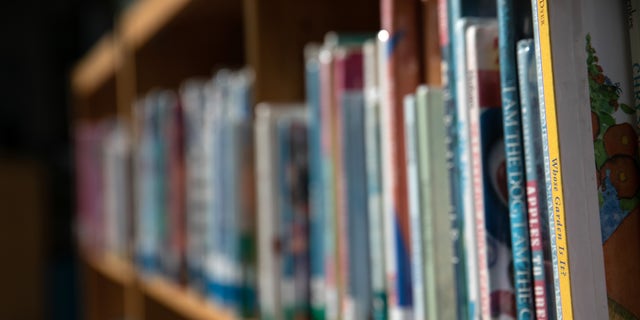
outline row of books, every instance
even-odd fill
[[[260,104],[252,108],[250,71],[220,71],[210,79],[188,81],[179,92],[151,92],[137,104],[132,129],[116,121],[77,127],[79,233],[86,244],[122,254],[132,245],[136,262],[145,274],[162,274],[188,286],[244,317],[258,315],[264,319],[557,319],[615,318],[632,319],[640,317],[640,257],[638,119],[639,96],[634,92],[638,72],[637,2],[633,1],[609,3],[573,0],[568,3],[446,0],[438,2],[439,33],[426,29],[426,35],[438,35],[442,58],[442,84],[421,85],[419,27],[414,13],[418,3],[383,0],[382,29],[378,34],[329,33],[322,44],[309,44],[305,50],[306,101],[298,104]]]

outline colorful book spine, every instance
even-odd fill
[[[526,182],[522,133],[522,122],[519,96],[516,54],[516,39],[521,37],[521,23],[520,14],[523,9],[512,0],[497,0],[499,31],[500,82],[502,103],[504,138],[509,206],[509,217],[511,229],[511,245],[513,256],[513,281],[515,288],[515,297],[517,312],[517,319],[522,320],[533,318],[534,306],[532,293],[531,258],[531,251],[526,194]]]
[[[255,179],[253,147],[252,121],[253,85],[254,74],[246,69],[235,71],[231,79],[231,87],[229,102],[233,108],[231,116],[234,123],[233,138],[234,144],[235,160],[237,164],[234,178],[237,182],[234,198],[235,210],[235,229],[237,233],[234,235],[235,251],[234,261],[239,265],[240,275],[239,285],[235,295],[238,305],[238,313],[241,318],[254,317],[257,313],[256,252],[255,236],[256,200],[254,183]]]
[[[283,315],[285,319],[304,319],[308,318],[309,289],[307,284],[309,279],[308,261],[306,199],[308,192],[306,185],[306,164],[303,164],[306,159],[306,125],[303,118],[294,116],[278,119],[276,125],[279,155],[278,162],[279,181],[280,199],[280,215],[279,219],[280,233],[280,241],[282,253],[281,276],[281,288]]]
[[[392,224],[395,236],[392,240],[396,247],[395,256],[390,262],[396,264],[395,268],[388,269],[389,273],[388,277],[390,294],[389,305],[391,318],[400,319],[411,317],[412,301],[411,283],[410,232],[407,198],[407,178],[405,165],[406,161],[406,152],[404,144],[403,114],[402,101],[405,95],[412,93],[419,84],[420,64],[416,15],[419,7],[417,2],[384,0],[381,4],[381,27],[388,32],[389,36],[388,46],[386,48],[388,65],[382,76],[388,77],[388,81],[383,89],[389,92],[385,95],[386,103],[381,107],[389,109],[384,113],[388,118],[381,119],[388,124],[388,135],[383,138],[389,144],[390,160],[385,170],[389,172],[389,188],[383,192],[391,192],[391,206],[393,218]]]
[[[444,121],[445,115],[444,104],[441,90],[431,87],[419,86],[416,93],[417,158],[422,212],[422,239],[424,250],[424,263],[423,267],[425,280],[426,319],[457,319],[457,294],[455,290],[455,271],[451,268],[454,264],[453,247],[451,247],[449,206],[450,198],[449,180],[447,167],[446,132]]]
[[[255,134],[256,161],[258,214],[257,219],[259,227],[257,231],[258,247],[258,281],[260,308],[259,315],[261,319],[273,320],[282,318],[280,296],[280,250],[277,250],[279,226],[276,222],[279,218],[278,195],[277,191],[276,158],[276,142],[274,129],[275,115],[270,105],[258,105],[256,109]]]
[[[320,52],[321,48],[316,45],[306,45],[305,50],[305,70],[307,103],[309,107],[310,118],[309,129],[309,177],[310,199],[310,222],[311,296],[311,319],[325,319],[325,307],[326,303],[325,286],[324,245],[325,228],[328,212],[325,208],[325,184],[322,165],[322,116],[320,90]]]
[[[534,22],[534,33],[536,41],[536,60],[539,80],[540,116],[542,132],[547,196],[547,204],[549,211],[554,213],[549,218],[549,229],[553,231],[551,235],[554,280],[555,284],[556,315],[558,319],[573,319],[571,284],[568,249],[566,235],[566,215],[565,217],[562,165],[560,158],[560,147],[554,83],[554,71],[551,47],[551,34],[549,14],[549,2],[545,0],[532,0],[532,6]]]
[[[335,171],[335,186],[336,194],[335,198],[336,212],[338,266],[337,270],[338,278],[338,287],[340,298],[340,314],[343,318],[348,314],[348,310],[351,304],[349,295],[350,277],[349,233],[348,204],[349,199],[346,193],[346,170],[344,160],[344,122],[342,108],[342,97],[347,79],[348,75],[346,68],[346,54],[337,55],[339,49],[335,48],[332,50],[333,58],[333,84],[332,96],[333,102],[331,107],[333,112],[334,130],[333,150],[334,156],[333,160]]]
[[[510,271],[512,261],[508,203],[508,191],[506,179],[506,165],[500,94],[500,75],[498,53],[498,28],[495,20],[490,20],[483,23],[472,25],[465,31],[465,40],[467,44],[467,69],[469,117],[471,145],[471,158],[473,178],[475,228],[478,241],[477,248],[479,282],[480,294],[479,299],[482,318],[497,316],[503,319],[514,319],[516,315],[514,296]]]
[[[473,178],[474,170],[472,163],[470,112],[472,104],[469,100],[473,93],[469,87],[469,81],[467,61],[467,56],[473,53],[467,43],[458,41],[465,38],[465,33],[472,26],[483,23],[487,19],[475,18],[460,18],[455,26],[454,38],[459,42],[454,49],[455,55],[455,111],[456,117],[455,130],[457,145],[455,150],[458,170],[458,202],[457,207],[460,211],[464,222],[463,235],[465,246],[467,290],[469,309],[472,318],[478,317],[479,313],[489,309],[482,309],[482,301],[481,282],[485,280],[486,264],[482,263],[480,255],[483,251],[484,243],[482,234],[478,227],[478,222],[473,214],[478,214],[474,207],[474,182]]]
[[[204,244],[205,239],[206,211],[208,207],[208,186],[207,182],[209,166],[205,160],[204,113],[205,102],[203,92],[204,83],[197,81],[192,81],[186,83],[181,89],[181,100],[184,106],[185,118],[185,131],[184,136],[185,142],[186,180],[185,184],[186,194],[186,250],[188,282],[190,287],[197,292],[204,292],[204,257],[205,253]]]
[[[453,45],[454,17],[449,0],[438,0],[439,38],[442,60],[442,77],[443,99],[446,109],[444,121],[447,127],[447,134],[446,138],[447,146],[447,155],[450,196],[449,211],[451,222],[451,232],[454,260],[455,279],[456,283],[455,287],[457,299],[457,319],[466,319],[470,314],[467,290],[467,266],[465,254],[465,245],[463,233],[464,225],[463,212],[459,209],[460,197],[458,178],[459,174],[458,157],[456,150],[458,144],[456,131],[457,117],[455,110],[455,57],[452,49]]]
[[[426,286],[423,267],[426,262],[424,258],[422,223],[423,208],[421,207],[419,177],[418,171],[416,133],[416,100],[414,95],[406,95],[404,101],[404,114],[405,144],[407,152],[406,164],[407,172],[407,186],[409,202],[409,209],[411,232],[411,248],[412,274],[413,312],[413,316],[418,319],[424,319],[426,314],[426,310],[425,294]]]
[[[327,214],[327,220],[325,226],[324,246],[325,280],[326,304],[326,314],[328,319],[338,319],[341,297],[338,288],[339,283],[338,276],[338,229],[336,211],[336,199],[334,155],[335,126],[333,105],[335,100],[332,93],[333,87],[333,60],[331,48],[323,47],[320,54],[320,79],[321,125],[322,155],[321,154],[324,182],[324,203]]]
[[[347,227],[348,257],[348,279],[346,291],[347,297],[344,319],[366,319],[371,318],[371,296],[368,233],[369,226],[368,221],[366,193],[366,167],[362,165],[365,161],[364,120],[364,91],[363,84],[364,70],[363,55],[360,47],[345,49],[337,49],[336,54],[336,63],[342,66],[344,74],[342,81],[343,89],[339,91],[339,99],[342,116],[342,144],[343,148],[342,157],[344,171]]]
[[[385,252],[383,237],[384,233],[381,170],[380,134],[379,94],[377,65],[378,53],[376,41],[372,40],[363,45],[365,75],[364,79],[365,101],[365,108],[364,112],[365,122],[365,162],[367,173],[366,179],[367,183],[368,212],[369,228],[369,244],[370,252],[369,263],[371,267],[372,311],[372,319],[377,320],[384,320],[388,319],[387,308],[387,297],[384,262]]]
[[[167,253],[168,259],[168,271],[170,278],[181,284],[186,284],[186,251],[185,230],[186,226],[185,175],[185,158],[184,133],[184,113],[182,104],[176,96],[174,101],[167,116],[169,117],[167,125],[168,151],[168,196],[168,223],[169,249]]]
[[[553,293],[553,281],[552,272],[546,269],[551,266],[551,252],[548,223],[549,214],[545,204],[546,198],[546,191],[544,187],[544,171],[542,155],[542,140],[540,128],[540,118],[537,88],[537,75],[535,61],[534,44],[532,39],[520,40],[517,45],[519,82],[521,106],[523,138],[525,157],[525,163],[527,183],[527,202],[528,206],[533,280],[533,295],[535,307],[535,316],[537,320],[555,319],[555,311]]]

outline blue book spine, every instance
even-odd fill
[[[534,49],[534,44],[532,39],[518,41],[517,49],[518,69],[524,146],[527,183],[527,196],[531,245],[532,251],[532,272],[533,278],[535,314],[537,320],[555,319],[554,299],[550,299],[553,295],[553,282],[552,273],[546,270],[546,265],[551,266],[551,258],[549,226],[546,222],[548,218],[548,211],[544,203],[546,197],[544,185],[544,175],[543,160],[540,156],[543,152],[542,145],[540,115],[537,88],[537,76]]]
[[[344,91],[342,95],[343,129],[343,157],[346,179],[348,244],[349,275],[347,292],[349,304],[346,311],[354,319],[371,319],[371,305],[372,297],[370,281],[369,246],[369,233],[366,172],[365,160],[364,93],[361,88],[354,88]]]
[[[463,234],[464,224],[463,214],[458,205],[460,203],[458,153],[456,151],[458,143],[456,126],[457,122],[457,116],[455,110],[455,98],[456,94],[455,81],[455,57],[453,53],[454,35],[454,22],[459,16],[458,0],[439,0],[440,19],[447,19],[441,26],[447,30],[442,30],[441,43],[443,78],[443,97],[445,108],[445,121],[447,133],[447,152],[446,157],[450,186],[450,211],[453,247],[456,290],[457,294],[458,320],[467,319],[469,314],[469,305],[467,295],[467,270],[465,252],[465,246]]]
[[[322,161],[322,142],[321,132],[322,122],[320,91],[320,78],[319,49],[310,46],[307,50],[306,71],[306,85],[307,103],[309,107],[310,119],[308,128],[309,140],[309,166],[310,210],[310,242],[311,276],[311,319],[325,319],[325,295],[324,284],[325,280],[324,237],[327,212],[324,207],[325,201],[324,191],[326,186],[323,180]]]
[[[522,137],[522,124],[518,85],[515,39],[517,14],[513,0],[498,0],[499,47],[501,91],[506,165],[512,252],[513,256],[513,279],[518,320],[527,320],[533,317],[533,307],[531,269],[531,251],[526,196],[524,156]]]
[[[421,207],[418,167],[417,159],[416,126],[416,103],[414,95],[409,95],[404,98],[404,116],[405,142],[407,155],[406,159],[407,173],[407,183],[409,211],[411,231],[412,279],[413,301],[413,316],[417,319],[424,319],[426,316],[425,306],[426,308],[424,273],[425,267],[423,239],[422,224],[422,218],[423,210]]]

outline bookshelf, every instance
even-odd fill
[[[303,47],[310,42],[321,42],[326,33],[333,30],[374,32],[380,28],[379,2],[364,0],[339,1],[335,0],[303,2],[292,0],[263,1],[257,0],[232,1],[222,0],[139,0],[133,4],[116,20],[114,29],[106,35],[80,60],[72,71],[73,123],[92,122],[116,116],[124,120],[131,119],[133,105],[137,97],[144,95],[155,88],[177,89],[185,79],[197,77],[209,77],[216,68],[250,66],[255,72],[255,101],[285,102],[300,101],[304,98],[304,75]],[[210,304],[202,297],[188,291],[164,279],[142,277],[129,260],[111,255],[90,253],[86,250],[80,250],[82,290],[85,301],[84,313],[86,319],[233,319],[232,315],[223,308]],[[134,124],[130,121],[134,133]]]

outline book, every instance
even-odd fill
[[[298,104],[277,104],[261,103],[256,106],[255,133],[255,147],[256,171],[258,186],[257,190],[258,208],[258,225],[260,226],[257,230],[259,265],[258,269],[260,312],[261,319],[281,319],[285,317],[285,307],[289,309],[289,314],[294,307],[295,294],[283,292],[283,290],[295,291],[295,277],[284,278],[284,249],[293,243],[289,237],[295,228],[292,220],[283,221],[283,214],[287,212],[289,219],[294,206],[293,198],[298,197],[296,193],[305,190],[304,186],[292,187],[286,170],[282,171],[290,159],[283,159],[281,152],[285,151],[288,156],[293,146],[293,121],[302,121],[306,118],[304,105]],[[294,268],[299,262],[289,256],[290,268]],[[300,128],[296,127],[295,131],[296,135],[305,136],[299,132]],[[288,191],[280,192],[284,187]],[[303,309],[302,305],[296,308]]]
[[[518,40],[517,49],[518,71],[521,106],[523,142],[524,146],[526,177],[526,188],[529,219],[533,284],[533,295],[536,319],[555,319],[554,281],[551,268],[552,262],[549,225],[547,222],[549,218],[549,213],[545,204],[546,200],[546,190],[544,186],[544,176],[542,139],[540,127],[540,115],[538,99],[537,74],[535,61],[534,44],[532,39]]]
[[[511,234],[509,224],[508,193],[506,177],[506,161],[500,93],[500,75],[498,53],[498,27],[495,20],[489,20],[482,23],[470,25],[465,32],[465,39],[467,43],[467,70],[470,135],[475,227],[479,244],[477,248],[481,314],[483,318],[494,317],[502,319],[514,319],[516,315],[512,274]]]
[[[205,293],[204,266],[206,231],[206,216],[209,205],[209,180],[211,175],[207,173],[210,169],[206,160],[206,144],[204,120],[205,111],[204,88],[205,82],[201,80],[193,80],[185,83],[180,89],[180,93],[185,115],[184,136],[185,160],[186,218],[186,255],[188,272],[187,274],[189,287],[195,291],[201,293]]]
[[[380,69],[380,77],[388,77],[387,81],[381,83],[381,90],[387,91],[383,97],[386,101],[381,106],[382,110],[382,126],[389,128],[383,130],[382,144],[389,144],[383,151],[389,153],[387,165],[385,170],[389,172],[386,178],[384,192],[390,192],[391,196],[386,198],[392,202],[387,207],[389,211],[384,214],[392,216],[387,222],[393,229],[394,237],[386,239],[392,244],[386,248],[395,247],[394,251],[387,250],[387,256],[394,255],[386,265],[396,264],[387,268],[389,297],[389,311],[392,319],[398,319],[411,317],[412,300],[411,287],[410,231],[409,220],[405,163],[406,159],[406,152],[404,144],[403,114],[402,101],[404,96],[413,92],[419,83],[421,64],[417,42],[418,34],[417,30],[418,24],[416,14],[419,10],[418,2],[412,1],[401,1],[383,0],[381,4],[381,28],[387,31],[389,40],[385,49],[387,62],[385,69]]]
[[[384,320],[388,318],[386,280],[384,257],[385,258],[382,189],[382,183],[380,139],[380,99],[378,69],[379,48],[376,40],[369,40],[363,46],[365,107],[364,111],[365,125],[365,159],[367,188],[370,256],[369,261],[371,268],[372,310],[372,318],[378,320]]]
[[[426,261],[424,258],[423,237],[422,226],[423,228],[423,210],[420,195],[420,191],[417,155],[416,130],[416,99],[414,95],[406,95],[403,102],[404,113],[405,145],[407,153],[406,161],[408,198],[411,233],[411,242],[412,282],[413,304],[413,317],[424,320],[426,313],[425,291],[428,284],[425,280],[423,267]]]
[[[310,44],[305,47],[305,78],[307,102],[309,115],[308,135],[309,155],[310,230],[311,296],[311,319],[324,319],[326,315],[325,309],[326,305],[325,284],[324,245],[325,227],[328,221],[327,216],[329,212],[325,207],[325,183],[322,162],[322,117],[320,89],[320,58],[321,46],[314,44]]]
[[[308,240],[307,235],[308,220],[306,199],[308,195],[307,183],[306,160],[307,153],[306,146],[306,122],[304,109],[299,109],[301,112],[276,119],[275,125],[278,157],[276,167],[279,195],[279,203],[280,213],[276,223],[279,223],[279,242],[282,255],[280,292],[282,299],[282,313],[284,319],[291,319],[308,318],[309,298],[310,290],[308,286],[309,274]]]
[[[341,124],[342,165],[343,171],[346,229],[345,239],[347,243],[347,269],[346,295],[343,318],[366,319],[371,317],[371,296],[368,233],[368,210],[366,198],[366,174],[364,140],[364,71],[363,56],[361,46],[351,48],[337,49],[335,53],[336,65],[336,84],[340,87],[335,90],[341,114],[337,119]]]
[[[424,263],[421,267],[424,271],[425,282],[426,314],[428,319],[456,319],[458,311],[455,272],[452,268],[455,264],[451,240],[449,211],[450,193],[446,149],[446,132],[444,120],[444,102],[442,96],[442,91],[437,88],[421,85],[416,89],[416,123],[417,129],[416,136],[418,169],[422,210],[422,239],[424,250]]]
[[[338,240],[336,212],[336,198],[334,156],[335,125],[334,116],[334,98],[332,94],[333,82],[333,60],[331,47],[324,45],[320,53],[320,74],[321,144],[322,148],[321,152],[324,188],[324,196],[323,200],[327,214],[325,229],[323,256],[325,267],[326,316],[331,319],[337,319],[339,314],[341,297],[339,289],[338,268],[338,253],[337,244]]]
[[[530,4],[517,1],[505,0],[498,0],[497,5],[497,15],[499,26],[499,35],[500,79],[503,119],[504,138],[509,206],[509,218],[511,230],[511,248],[513,256],[513,280],[517,313],[517,319],[529,319],[533,316],[534,308],[531,268],[532,264],[528,214],[526,195],[526,183],[521,111],[519,94],[516,55],[516,41],[525,37],[530,36],[531,22]]]

